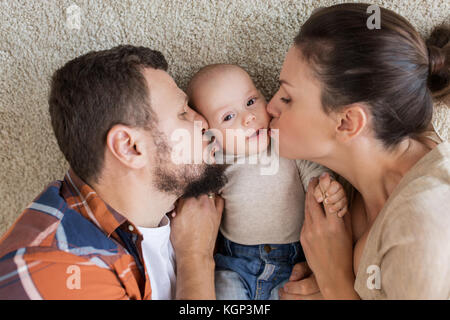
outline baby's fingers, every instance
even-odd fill
[[[347,198],[343,197],[345,198],[343,198],[334,204],[332,205],[328,205],[327,207],[327,211],[328,209],[329,213],[337,213],[339,212],[343,209],[347,207]]]
[[[342,189],[343,189],[341,184],[335,180],[332,180],[327,189],[324,189],[325,193],[325,196],[328,197],[337,193]]]
[[[341,189],[336,193],[331,195],[325,198],[324,203],[328,205],[332,205],[344,198],[346,197],[345,191],[342,189]]]

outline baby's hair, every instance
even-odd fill
[[[189,105],[193,110],[199,111],[195,109],[195,105],[192,100],[192,91],[196,83],[208,77],[216,76],[218,74],[223,74],[223,72],[234,70],[239,70],[246,73],[248,72],[238,65],[222,63],[218,63],[216,64],[212,64],[201,67],[193,76],[190,80],[188,84],[186,92],[189,98]]]

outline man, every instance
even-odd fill
[[[34,200],[0,241],[0,299],[140,299],[163,298],[204,299],[214,298],[214,270],[213,251],[224,200],[201,194],[218,191],[224,183],[222,166],[204,164],[174,164],[170,158],[174,145],[169,138],[175,130],[186,130],[192,138],[208,129],[205,119],[188,107],[186,96],[167,73],[167,64],[162,54],[144,47],[120,46],[109,50],[88,53],[69,62],[56,72],[52,78],[49,106],[52,124],[59,146],[71,166],[63,181],[55,181]],[[173,220],[168,221],[166,214],[172,211],[176,201],[182,194]],[[201,121],[203,127],[194,125],[194,121]],[[176,267],[172,257],[176,255]]]

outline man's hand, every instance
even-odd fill
[[[214,282],[214,266],[213,253],[224,204],[224,200],[218,196],[211,198],[204,195],[197,198],[181,199],[178,202],[176,208],[176,215],[172,218],[171,225],[171,241],[175,251],[177,268],[177,299],[215,299]]]
[[[212,257],[213,252],[223,209],[224,203],[223,199],[218,195],[213,198],[209,198],[205,194],[197,198],[179,199],[176,208],[176,215],[171,222],[171,241],[174,248],[177,260],[194,255],[197,256]]]

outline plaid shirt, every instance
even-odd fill
[[[0,241],[0,299],[151,299],[150,281],[144,265],[141,247],[142,236],[134,225],[102,201],[95,191],[69,170],[63,181],[55,181],[32,202]]]

